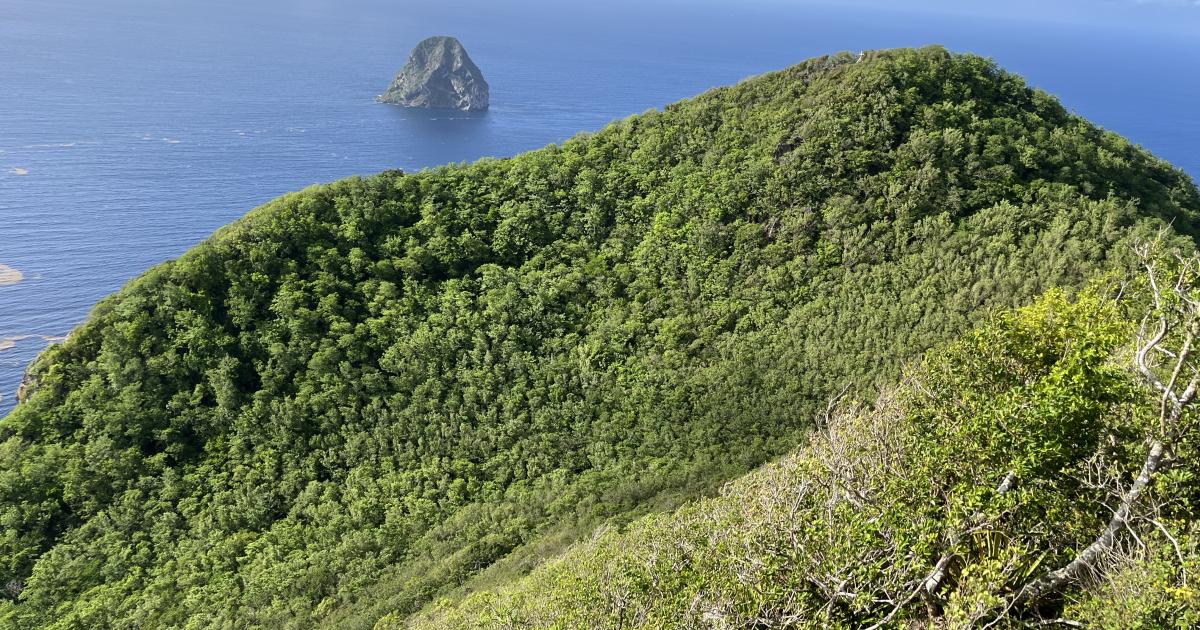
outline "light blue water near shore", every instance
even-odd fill
[[[1011,21],[907,15],[876,10],[738,3],[735,8],[626,4],[564,9],[562,4],[478,3],[453,7],[377,0],[297,1],[0,0],[0,263],[23,271],[22,283],[0,287],[0,339],[20,338],[0,353],[0,417],[8,411],[24,368],[52,337],[64,335],[85,318],[92,305],[147,268],[177,255],[258,204],[309,184],[394,168],[407,170],[488,156],[512,155],[705,90],[828,52],[936,43],[989,56],[1061,98],[1068,107],[1154,151],[1197,177],[1200,171],[1200,44],[1178,35]],[[434,33],[459,36],[491,84],[493,108],[483,115],[409,110],[374,103],[417,40]]]

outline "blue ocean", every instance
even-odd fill
[[[1182,29],[1163,33],[1058,20],[1030,20],[775,1],[681,3],[408,2],[373,0],[0,0],[0,397],[0,417],[7,413],[26,364],[85,319],[92,305],[156,263],[175,257],[216,230],[272,197],[319,182],[395,168],[407,170],[522,152],[603,127],[608,122],[824,53],[936,43],[988,56],[1060,98],[1070,108],[1200,177],[1200,41]],[[404,109],[375,103],[416,42],[434,33],[458,36],[491,85],[492,110],[479,114]]]

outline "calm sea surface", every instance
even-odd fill
[[[93,304],[154,264],[172,258],[260,203],[310,184],[394,168],[407,170],[533,149],[705,90],[828,52],[938,43],[991,57],[1062,99],[1067,106],[1200,177],[1200,38],[994,20],[906,15],[863,10],[764,5],[733,8],[592,3],[588,8],[503,3],[441,4],[373,0],[269,1],[0,0],[0,263],[22,272],[23,281],[0,288],[0,417],[10,410],[23,369],[40,350],[83,320]],[[457,35],[492,85],[492,110],[482,115],[408,110],[374,103],[416,42],[432,33]]]

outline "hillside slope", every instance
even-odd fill
[[[830,397],[851,383],[862,389],[895,377],[902,364],[964,331],[991,307],[1023,304],[1052,286],[1080,286],[1099,270],[1124,265],[1131,240],[1172,222],[1176,231],[1192,237],[1200,198],[1188,177],[1113,134],[1097,129],[984,59],[930,48],[820,58],[625,120],[598,132],[513,158],[348,180],[295,193],[261,207],[177,260],[158,266],[97,306],[89,320],[32,366],[25,400],[0,425],[0,582],[8,585],[0,619],[13,627],[370,627],[384,615],[400,620],[465,581],[524,572],[542,556],[608,519],[673,507],[792,448]]]
[[[1072,300],[1054,291],[1032,306],[998,316],[955,343],[941,347],[870,406],[843,403],[798,451],[726,486],[719,497],[693,503],[673,513],[643,518],[622,532],[609,527],[515,583],[474,593],[455,606],[443,601],[407,628],[744,628],[987,627],[1192,628],[1200,624],[1200,598],[1195,573],[1200,566],[1200,526],[1193,511],[1200,494],[1193,481],[1200,472],[1196,413],[1188,411],[1173,440],[1171,461],[1130,509],[1110,547],[1087,566],[1086,576],[1034,601],[1022,601],[1021,594],[1041,576],[1066,565],[1103,532],[1152,448],[1147,437],[1159,436],[1159,395],[1134,370],[1134,330],[1149,305],[1145,284],[1108,282]],[[1159,347],[1177,355],[1184,342],[1182,333]],[[1171,360],[1151,368],[1170,375]],[[379,628],[406,627],[388,618]],[[1193,321],[1175,321],[1180,334]]]

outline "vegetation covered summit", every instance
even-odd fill
[[[905,364],[969,331],[994,308],[1024,305],[1054,286],[1077,290],[1099,273],[1132,266],[1131,246],[1170,224],[1167,241],[1190,244],[1200,196],[1187,176],[1113,134],[1098,129],[985,59],[931,48],[824,57],[612,124],[603,130],[512,158],[345,180],[282,197],[249,214],[177,260],[156,267],[96,307],[88,321],[31,367],[26,398],[0,425],[0,584],[8,584],[0,619],[11,627],[371,627],[382,619],[400,623],[526,573],[602,525],[617,528],[646,513],[670,510],[802,444],[827,401],[849,386],[860,392],[895,381]]]

